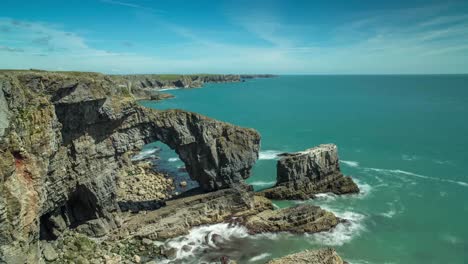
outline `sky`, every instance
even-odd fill
[[[196,1],[163,0],[0,0],[0,69],[30,69],[92,71],[118,74],[125,73],[263,73],[286,74],[437,74],[468,73],[468,1],[394,0],[390,1],[362,0],[332,0],[324,1],[274,0],[263,1],[247,0],[200,0]]]

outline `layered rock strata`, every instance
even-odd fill
[[[247,227],[252,234],[268,232],[287,232],[303,234],[304,233],[315,233],[324,231],[328,231],[337,225],[341,221],[332,213],[324,210],[317,206],[309,205],[301,205],[293,207],[274,210],[266,210],[251,216],[247,219],[244,225]]]
[[[63,73],[16,71],[1,71],[0,76],[0,191],[0,260],[13,263],[36,263],[39,257],[37,241],[56,239],[68,227],[80,229],[85,233],[100,236],[119,226],[121,221],[114,215],[119,209],[116,198],[116,178],[119,171],[130,165],[129,151],[141,148],[144,144],[155,141],[162,141],[177,152],[186,165],[187,171],[193,179],[198,181],[204,190],[211,191],[236,185],[249,176],[250,169],[257,159],[260,137],[256,131],[235,126],[208,118],[198,114],[178,110],[154,111],[136,105],[135,96],[149,96],[147,92],[120,86],[115,77],[94,73]]]
[[[214,224],[229,221],[234,218],[247,217],[273,208],[272,203],[263,197],[254,195],[253,191],[249,187],[240,185],[234,188],[230,188],[208,193],[191,195],[189,196],[167,201],[165,206],[157,210],[149,212],[143,215],[138,215],[130,216],[124,224],[116,233],[117,238],[132,236],[157,240],[163,240],[174,237],[187,234],[192,227],[209,224]]]
[[[277,162],[277,183],[275,187],[262,191],[262,194],[271,199],[306,199],[313,198],[315,194],[322,193],[347,194],[352,193],[359,193],[359,188],[349,176],[344,176],[340,170],[337,147],[333,144],[324,144],[301,152],[281,154],[282,158]]]
[[[267,264],[343,264],[345,263],[339,256],[334,249],[328,248],[323,249],[315,250],[308,250],[301,252],[293,254],[277,259],[267,262]]]

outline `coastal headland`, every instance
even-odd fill
[[[170,247],[163,241],[188,234],[192,228],[219,223],[242,228],[251,235],[263,233],[288,232],[299,234],[329,231],[344,220],[317,206],[309,205],[275,209],[270,199],[308,199],[319,193],[330,192],[337,194],[357,193],[359,189],[352,179],[343,175],[339,168],[337,147],[332,144],[321,145],[302,152],[284,154],[278,162],[277,185],[259,193],[243,181],[249,177],[260,150],[261,136],[256,130],[237,126],[195,113],[181,110],[154,110],[142,107],[137,101],[141,99],[161,99],[161,89],[200,87],[207,82],[239,82],[245,79],[271,77],[273,75],[106,75],[97,73],[31,71],[0,71],[0,261],[10,263],[177,263],[180,257],[196,250],[193,245]],[[197,182],[200,187],[180,193],[173,192],[175,183],[171,176],[155,171],[148,160],[131,160],[144,145],[158,140],[167,145],[177,153],[191,179]],[[303,252],[300,256],[289,256],[271,263],[288,263],[304,255],[313,263],[344,263],[334,250]],[[222,234],[215,234],[206,237],[205,242],[216,247],[224,244]],[[235,263],[235,259],[223,254],[212,260],[224,263]]]

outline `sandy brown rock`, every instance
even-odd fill
[[[145,161],[137,162],[120,171],[119,175],[117,178],[117,201],[121,210],[136,212],[143,210],[153,210],[161,207],[164,203],[163,201],[170,198],[172,190],[174,186],[172,179],[163,174],[154,171],[151,162]]]
[[[330,248],[314,250],[308,250],[301,252],[293,254],[277,259],[267,262],[267,264],[342,264],[344,263],[335,250]]]
[[[341,221],[332,213],[324,210],[317,206],[309,205],[300,205],[294,207],[278,209],[279,210],[266,210],[255,215],[248,217],[244,225],[248,228],[251,233],[276,232],[307,233],[313,233],[327,231],[336,226]]]

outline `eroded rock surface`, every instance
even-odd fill
[[[239,186],[235,188],[231,188],[203,194],[199,194],[167,201],[166,206],[154,211],[148,212],[144,215],[137,215],[131,216],[121,228],[117,231],[116,236],[124,237],[133,236],[146,238],[154,240],[162,240],[178,236],[187,234],[192,227],[209,224],[215,224],[230,220],[234,217],[246,217],[273,208],[272,203],[263,197],[257,196],[246,186]]]
[[[1,71],[0,76],[2,95],[0,99],[0,117],[3,133],[0,138],[0,260],[12,263],[36,263],[40,257],[37,244],[40,239],[53,240],[70,226],[86,233],[100,236],[119,226],[121,222],[115,214],[119,209],[116,199],[116,178],[119,171],[130,164],[129,151],[141,148],[144,144],[155,141],[161,141],[173,148],[184,162],[191,177],[199,182],[204,189],[211,191],[236,185],[249,176],[250,169],[257,159],[260,137],[256,131],[235,126],[193,113],[178,110],[155,111],[141,107],[135,102],[135,96],[149,96],[146,90],[122,85],[114,77],[96,73],[58,73],[35,71]]]
[[[277,259],[267,262],[267,264],[341,264],[345,263],[339,256],[334,249],[328,248],[323,249],[315,250],[308,250],[293,254]]]
[[[245,225],[251,233],[276,232],[307,233],[315,233],[329,230],[336,226],[341,221],[332,213],[324,210],[317,206],[309,205],[301,205],[293,207],[279,209],[277,210],[266,210],[249,217],[245,223]]]
[[[300,152],[282,154],[282,158],[277,162],[277,183],[275,187],[266,190],[261,193],[267,197],[273,199],[306,199],[313,198],[315,194],[328,192],[338,194],[359,193],[359,188],[350,177],[343,175],[340,170],[337,147],[333,144],[325,144]]]

